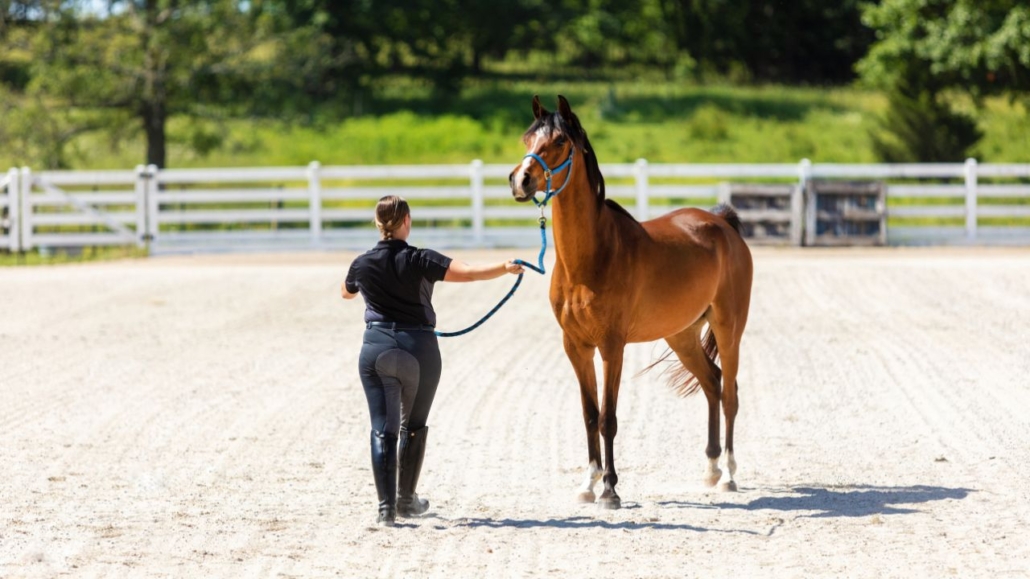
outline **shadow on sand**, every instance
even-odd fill
[[[761,534],[756,532],[747,530],[731,530],[711,529],[692,525],[655,522],[638,522],[634,521],[612,522],[598,519],[588,516],[575,516],[563,518],[542,520],[532,519],[515,519],[473,518],[462,521],[457,526],[476,528],[482,527],[489,528],[537,528],[578,529],[589,528],[619,530],[675,530],[701,532],[737,533],[756,535]]]
[[[914,505],[949,499],[960,500],[966,498],[973,491],[969,489],[931,486],[884,487],[860,485],[844,487],[803,487],[771,492],[785,496],[769,496],[758,498],[747,503],[736,503],[726,502],[706,504],[687,501],[665,501],[657,503],[663,507],[741,509],[752,511],[765,510],[788,511],[811,511],[811,514],[799,514],[799,516],[816,518],[825,517],[859,517],[877,514],[907,514],[920,512]]]

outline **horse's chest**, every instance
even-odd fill
[[[594,341],[605,334],[607,330],[616,326],[615,321],[619,308],[600,294],[583,285],[573,285],[568,287],[557,287],[552,295],[552,305],[556,318],[564,331],[587,341]]]

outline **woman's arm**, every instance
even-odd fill
[[[352,293],[347,290],[345,281],[341,286],[341,294],[343,299],[352,299],[358,296],[360,293]]]
[[[523,267],[512,260],[491,265],[479,265],[475,266],[455,260],[450,263],[445,275],[444,281],[451,282],[465,282],[487,280],[499,277],[507,273],[518,274],[523,272]]]

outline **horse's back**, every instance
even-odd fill
[[[641,223],[648,235],[656,242],[713,249],[721,242],[730,243],[736,239],[742,240],[740,232],[720,215],[700,208],[681,208]]]
[[[752,261],[750,251],[742,236],[739,217],[727,206],[718,206],[714,212],[698,208],[683,208],[675,210],[641,224],[654,242],[667,246],[693,258],[704,256],[712,260],[709,265],[717,263],[725,282],[739,284],[745,280],[749,288],[752,272]]]

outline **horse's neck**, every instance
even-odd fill
[[[609,216],[605,214],[608,210],[603,203],[598,201],[595,192],[591,190],[584,175],[575,188],[570,188],[554,199],[552,214],[554,225],[555,246],[558,263],[570,278],[577,279],[595,275],[599,269],[601,257],[609,253],[612,236]]]

